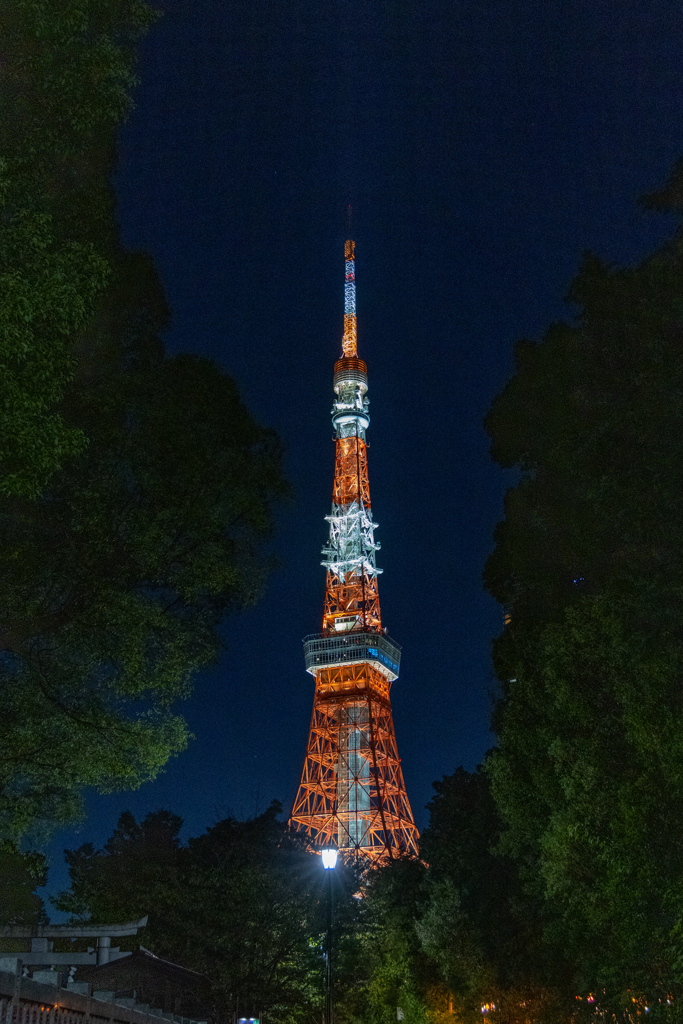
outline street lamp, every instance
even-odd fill
[[[326,848],[321,851],[323,866],[328,875],[327,909],[326,962],[326,992],[325,1015],[325,1024],[332,1024],[332,975],[331,971],[332,949],[332,874],[336,866],[338,854],[336,848]]]
[[[322,860],[324,869],[329,870],[335,869],[338,855],[336,848],[326,848],[322,850]]]

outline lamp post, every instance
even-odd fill
[[[337,850],[333,848],[324,848],[322,852],[323,867],[327,874],[328,885],[327,890],[327,924],[326,947],[326,990],[325,1013],[325,1024],[332,1024],[332,975],[331,971],[332,949],[332,875],[337,863]]]

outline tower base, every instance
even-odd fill
[[[301,781],[290,820],[291,827],[309,836],[314,845],[336,847],[343,853],[378,864],[403,855],[418,856],[418,833],[407,796],[398,754],[386,676],[369,663],[340,665],[319,669],[316,673],[316,690],[307,750]]]

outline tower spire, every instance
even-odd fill
[[[389,691],[399,672],[400,650],[382,627],[378,590],[376,524],[372,520],[365,434],[369,426],[366,363],[356,355],[355,243],[345,242],[345,308],[341,358],[335,363],[333,383],[335,395],[332,412],[336,450],[332,508],[326,519],[329,524],[329,541],[322,551],[326,577],[322,632],[304,639],[306,669],[316,680],[313,713],[302,778],[289,823],[292,827],[307,834],[317,845],[332,845],[375,864],[406,852],[417,856],[418,837],[406,791],[396,745]]]

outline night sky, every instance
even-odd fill
[[[359,355],[369,363],[370,481],[378,535],[382,621],[403,649],[402,674],[391,691],[399,749],[417,824],[424,827],[432,782],[462,765],[472,770],[493,742],[487,720],[495,685],[490,662],[490,641],[502,626],[501,609],[482,591],[481,574],[510,477],[491,462],[481,419],[512,370],[513,343],[522,336],[537,337],[555,319],[573,315],[562,299],[585,248],[619,264],[637,261],[672,230],[671,220],[639,210],[635,197],[660,186],[683,151],[683,13],[671,0],[429,0],[365,0],[156,0],[165,13],[143,45],[136,110],[121,137],[117,187],[123,243],[152,252],[174,313],[167,348],[211,356],[237,379],[253,415],[282,434],[297,503],[282,514],[274,545],[283,565],[259,606],[226,624],[226,652],[217,667],[201,675],[184,710],[197,739],[157,780],[137,792],[88,797],[88,820],[53,840],[51,891],[65,886],[61,849],[90,841],[102,845],[124,808],[139,816],[163,806],[183,816],[190,836],[228,814],[252,816],[277,797],[288,812],[299,781],[312,705],[313,679],[304,672],[301,638],[320,629],[324,581],[320,560],[331,496],[334,456],[330,418],[333,361],[341,354],[346,207],[353,206],[356,247]]]

